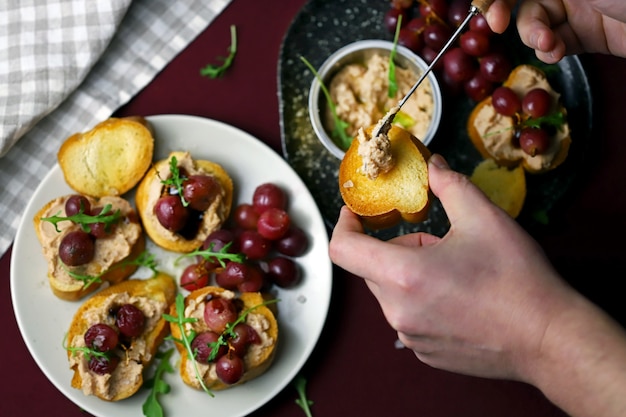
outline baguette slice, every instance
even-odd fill
[[[143,383],[143,372],[152,361],[160,344],[169,333],[169,327],[162,314],[167,313],[170,305],[174,302],[176,291],[176,284],[172,277],[164,274],[159,274],[152,278],[146,279],[131,279],[105,289],[90,298],[79,307],[74,316],[67,335],[68,358],[73,374],[71,382],[72,387],[80,389],[87,395],[94,395],[105,401],[117,401],[130,397],[138,391]],[[144,329],[140,336],[132,338],[128,341],[124,338],[124,347],[120,346],[113,352],[121,359],[112,374],[99,375],[88,369],[88,357],[80,350],[74,351],[70,348],[85,347],[84,334],[93,324],[104,323],[116,329],[113,311],[127,303],[133,304],[143,312],[145,317]]]
[[[390,171],[380,174],[376,179],[371,179],[362,172],[362,157],[358,154],[359,140],[353,140],[340,165],[339,174],[339,188],[343,201],[354,213],[360,216],[365,226],[375,230],[391,227],[403,220],[413,223],[424,221],[427,217],[431,199],[428,178],[428,167],[427,162],[430,157],[430,152],[422,142],[407,131],[394,125],[388,133],[391,144],[391,152],[396,164]],[[371,135],[373,127],[369,127],[366,131],[366,135]]]
[[[140,117],[131,117],[127,118],[110,118],[98,124],[89,131],[82,133],[77,133],[67,138],[60,148],[57,155],[58,161],[68,185],[80,194],[98,197],[109,195],[119,196],[132,189],[142,178],[152,162],[154,146],[154,139],[147,121]]]
[[[470,179],[475,184],[487,195],[492,202],[507,212],[511,217],[516,218],[520,213],[523,207],[526,195],[526,181],[525,172],[522,166],[518,165],[514,167],[499,166],[493,159],[485,159],[475,167]]]
[[[147,234],[158,246],[171,251],[182,253],[188,253],[200,247],[209,234],[220,228],[227,219],[230,213],[233,197],[233,182],[228,173],[217,163],[206,160],[194,160],[188,152],[172,152],[167,159],[156,162],[138,185],[135,198],[138,211]],[[161,182],[173,177],[170,171],[170,161],[172,157],[176,157],[178,168],[190,174],[205,174],[214,176],[221,186],[222,190],[208,209],[201,216],[201,220],[198,225],[193,228],[193,232],[189,234],[183,234],[171,231],[162,226],[154,212],[155,204],[167,188]],[[198,213],[191,216],[200,217]]]
[[[496,112],[492,104],[492,97],[489,96],[478,103],[471,112],[467,124],[467,130],[470,138],[475,147],[485,159],[494,159],[498,165],[511,167],[520,164],[527,172],[536,174],[546,172],[557,167],[566,160],[571,142],[570,130],[567,122],[560,127],[550,139],[550,145],[546,152],[539,155],[532,156],[523,151],[515,138],[515,129],[516,117],[505,116]],[[544,72],[532,65],[521,65],[513,69],[503,85],[512,89],[521,100],[527,92],[534,88],[542,88],[549,92],[553,99],[553,105],[549,114],[559,111],[565,114],[566,110],[560,102],[560,96],[550,85]]]
[[[92,207],[103,207],[110,203],[112,213],[119,209],[123,217],[116,225],[113,233],[109,236],[95,240],[95,256],[92,261],[84,265],[69,267],[63,264],[59,258],[59,247],[64,236],[70,232],[81,228],[70,221],[63,221],[58,223],[59,232],[52,223],[41,219],[56,216],[65,217],[65,203],[72,195],[64,195],[49,202],[37,212],[33,219],[34,227],[48,265],[48,270],[47,274],[51,290],[59,298],[72,301],[80,299],[98,290],[101,286],[119,283],[126,279],[136,271],[138,266],[127,262],[137,258],[145,249],[145,238],[136,212],[129,202],[121,197],[111,196],[98,199],[87,197]],[[88,285],[83,281],[72,276],[70,272],[84,276],[99,276],[99,280]]]
[[[218,391],[240,385],[261,375],[268,369],[274,360],[278,339],[278,325],[274,313],[270,307],[262,304],[266,301],[261,293],[253,292],[244,292],[237,296],[232,292],[219,287],[209,286],[190,292],[185,298],[185,316],[199,318],[193,325],[194,332],[199,333],[208,329],[203,320],[204,302],[208,296],[214,295],[226,297],[236,297],[240,299],[243,305],[241,311],[254,308],[248,315],[245,322],[255,328],[261,339],[261,344],[251,344],[244,358],[244,373],[241,379],[233,385],[226,384],[216,377],[214,362],[208,365],[195,362],[205,384],[211,391]],[[180,374],[184,383],[197,389],[202,389],[195,373],[193,362],[185,349],[180,343],[175,343],[181,357]],[[171,336],[175,339],[181,339],[181,329],[176,323],[170,323]],[[170,312],[172,316],[177,317],[176,307],[172,304]]]

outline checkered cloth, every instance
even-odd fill
[[[119,0],[97,1],[73,0],[1,0],[0,6],[0,157],[0,255],[5,252],[13,240],[24,209],[37,186],[56,162],[56,153],[62,141],[70,135],[107,118],[141,89],[178,53],[188,45],[232,0]]]

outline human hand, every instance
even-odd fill
[[[434,367],[479,376],[527,380],[526,358],[537,357],[545,329],[553,316],[574,292],[559,278],[534,240],[507,214],[489,201],[485,195],[464,176],[449,169],[441,156],[433,156],[429,165],[430,186],[434,194],[439,197],[451,223],[450,231],[441,238],[425,233],[417,233],[400,236],[385,242],[365,234],[359,218],[346,207],[342,209],[330,242],[330,256],[335,264],[363,278],[381,306],[386,318],[406,347],[412,349],[420,360]]]
[[[529,47],[534,49],[538,58],[547,63],[555,63],[566,55],[577,54],[585,52],[609,54],[626,57],[626,42],[623,37],[626,32],[626,2],[618,0],[495,0],[484,15],[494,31],[501,34],[509,24],[511,12],[517,2],[519,7],[517,14],[517,25],[522,41]]]

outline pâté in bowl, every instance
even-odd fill
[[[374,125],[394,106],[404,97],[428,66],[423,59],[403,46],[396,44],[393,60],[389,59],[395,46],[393,42],[382,40],[361,40],[344,46],[327,58],[318,70],[312,82],[309,93],[309,115],[314,131],[324,146],[337,158],[342,159],[346,150],[360,128]],[[442,97],[440,87],[434,74],[430,73],[404,105],[393,122],[408,131],[427,145],[431,142],[439,126],[442,110]],[[343,136],[338,132],[337,120],[344,125]],[[334,115],[326,93],[334,105]]]

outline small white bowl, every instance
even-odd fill
[[[363,63],[376,53],[388,57],[392,50],[393,42],[382,40],[362,40],[347,45],[339,49],[328,58],[317,71],[319,77],[327,88],[335,74],[346,65],[356,63]],[[327,131],[323,122],[327,106],[327,99],[323,92],[318,77],[314,77],[310,88],[308,105],[310,119],[315,133],[324,146],[337,158],[342,159],[345,152],[335,142]],[[432,72],[425,78],[431,82],[434,104],[431,121],[426,134],[423,138],[419,138],[424,144],[428,146],[436,133],[441,119],[442,107],[442,98],[440,86],[435,76]],[[428,67],[425,61],[407,48],[396,44],[396,52],[395,65],[404,68],[411,68],[420,76]]]

